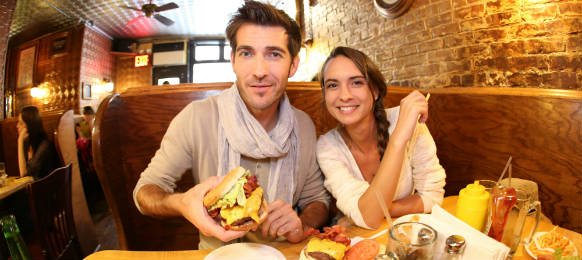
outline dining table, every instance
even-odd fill
[[[7,177],[5,183],[0,184],[0,200],[5,198],[18,191],[26,187],[27,184],[33,182],[33,177],[31,176],[20,177],[16,177],[10,176],[12,177]]]
[[[190,250],[168,251],[139,251],[117,250],[103,250],[91,254],[84,259],[87,260],[127,260],[150,259],[184,260],[193,259],[203,259],[214,250]],[[280,242],[270,242],[265,244],[278,250],[284,255],[286,259],[293,260],[298,259],[302,250],[306,245],[309,239],[298,243]],[[352,238],[358,236],[365,238],[371,237],[388,228],[388,222],[384,220],[380,227],[375,230],[364,229],[356,226],[348,224],[346,232],[348,236]],[[578,252],[582,252],[582,234],[566,229],[558,227],[558,230],[572,241],[577,248]],[[447,196],[443,201],[441,207],[453,215],[455,214],[458,196]],[[527,254],[523,243],[520,244],[512,259],[521,260],[531,260],[533,258]],[[547,220],[541,220],[536,231],[551,231],[555,226]],[[527,217],[523,230],[532,230],[535,221],[533,217]],[[386,244],[388,237],[387,232],[374,238],[381,244]],[[523,232],[522,239],[528,235],[528,232]]]

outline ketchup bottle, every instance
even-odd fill
[[[512,207],[516,204],[517,200],[517,196],[516,192],[514,188],[503,188],[495,187],[493,190],[492,211],[491,218],[491,226],[489,231],[488,236],[497,240],[501,242],[504,230],[509,213]]]

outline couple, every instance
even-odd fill
[[[289,78],[297,71],[301,38],[298,25],[282,11],[270,5],[247,0],[230,21],[226,33],[232,47],[231,62],[237,79],[234,85],[217,96],[191,103],[173,119],[162,141],[161,146],[140,178],[134,190],[135,204],[143,214],[158,216],[183,216],[201,231],[200,249],[216,248],[224,242],[242,238],[246,232],[225,230],[208,215],[202,201],[205,194],[220,182],[220,177],[239,164],[255,174],[268,202],[269,215],[255,235],[285,239],[291,242],[301,242],[304,238],[304,231],[312,227],[317,228],[327,223],[329,198],[325,189],[319,165],[326,175],[325,185],[337,199],[339,208],[360,226],[376,228],[384,217],[375,199],[374,190],[381,190],[393,216],[416,212],[425,212],[435,203],[440,203],[444,193],[444,171],[437,161],[435,145],[425,125],[416,123],[426,121],[428,106],[419,92],[413,92],[401,102],[400,108],[385,110],[381,101],[387,89],[380,72],[363,53],[347,48],[336,48],[322,68],[322,88],[328,110],[343,125],[321,137],[317,144],[314,126],[308,115],[292,106],[284,92]],[[192,169],[196,185],[184,193],[173,193],[176,183],[187,169]],[[406,157],[405,150],[415,128],[418,135],[413,155]],[[411,196],[413,190],[419,192]]]

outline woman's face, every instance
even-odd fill
[[[375,97],[378,94],[373,95],[365,77],[351,60],[343,55],[339,55],[328,62],[324,71],[324,90],[326,107],[330,114],[343,125],[348,126],[360,123],[373,117],[373,105]]]
[[[21,131],[27,131],[26,123],[22,120],[22,116],[20,115],[18,116],[17,129],[18,133],[21,133]]]

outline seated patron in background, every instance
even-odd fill
[[[81,131],[81,137],[91,139],[92,137],[92,132],[95,113],[92,107],[90,106],[84,106],[82,111],[83,119],[80,123]]]
[[[28,176],[33,176],[36,180],[48,175],[55,169],[61,166],[60,158],[53,143],[48,139],[43,127],[42,119],[37,108],[33,106],[29,106],[23,108],[18,117],[17,127],[18,133],[17,148],[18,146],[18,158],[20,174],[21,177]]]
[[[380,193],[392,217],[413,213],[429,212],[434,204],[441,204],[444,195],[445,173],[436,155],[436,146],[425,124],[428,116],[428,106],[424,96],[416,90],[401,100],[399,107],[384,109],[383,99],[386,94],[386,86],[384,78],[373,62],[362,52],[346,47],[337,47],[331,53],[323,65],[320,75],[320,81],[327,110],[340,123],[338,127],[321,136],[317,143],[317,159],[325,178],[325,186],[337,200],[337,207],[359,226],[367,228],[378,228],[384,218],[384,214],[378,202],[376,191]]]
[[[285,92],[288,78],[296,72],[299,61],[298,54],[301,42],[299,27],[288,15],[270,5],[252,1],[246,1],[229,22],[226,33],[232,48],[231,63],[237,78],[234,85],[220,94],[203,100],[192,102],[173,119],[162,141],[161,146],[140,178],[134,190],[134,199],[137,207],[144,214],[156,216],[183,216],[201,231],[199,249],[215,248],[227,241],[243,237],[244,231],[227,231],[209,216],[203,204],[203,196],[221,180],[218,176],[223,176],[236,166],[242,166],[257,176],[259,185],[264,188],[269,214],[258,231],[264,236],[285,238],[292,243],[304,240],[304,229],[317,228],[327,221],[329,197],[323,186],[323,179],[315,158],[316,139],[314,126],[308,115],[292,106]],[[196,183],[200,183],[184,193],[174,193],[176,183],[187,169],[191,169]]]

